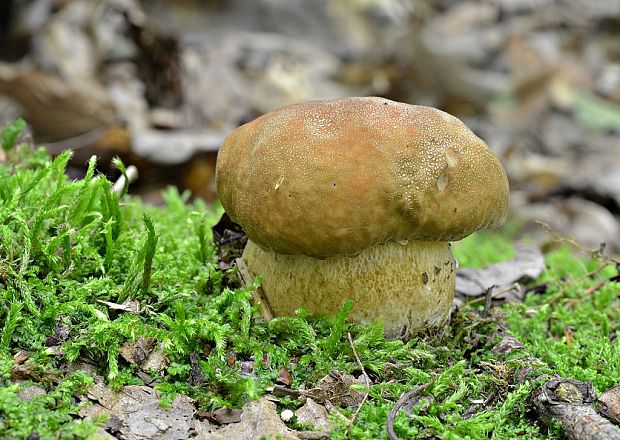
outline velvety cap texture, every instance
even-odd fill
[[[434,108],[400,103],[377,97],[363,97],[292,105],[266,114],[238,128],[226,138],[218,154],[216,177],[218,195],[228,215],[243,227],[249,238],[263,248],[282,254],[301,254],[319,258],[341,255],[353,256],[370,247],[391,241],[420,240],[456,241],[479,229],[502,224],[507,214],[509,191],[505,171],[488,146],[455,117]]]

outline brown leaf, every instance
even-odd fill
[[[323,431],[330,431],[331,426],[328,420],[329,416],[328,412],[325,407],[317,403],[312,398],[307,398],[306,402],[302,407],[295,411],[297,418],[300,423],[312,425],[317,429]]]
[[[30,380],[34,382],[45,383],[53,383],[58,381],[59,377],[59,373],[57,370],[49,369],[44,369],[40,366],[34,365],[28,362],[21,365],[12,365],[10,379],[13,381],[21,381]]]
[[[229,439],[242,440],[251,440],[265,437],[269,438],[273,438],[277,437],[281,438],[294,439],[298,438],[294,432],[287,428],[277,412],[276,405],[264,398],[247,403],[242,410],[242,414],[239,418],[239,422],[233,422],[219,426],[207,420],[195,420],[194,425],[194,429],[198,438],[206,438],[214,440],[225,440]],[[230,418],[236,417],[233,409]]]
[[[604,407],[601,411],[605,416],[619,424],[620,424],[620,385],[618,385],[612,388],[611,388],[604,392],[599,396],[598,401],[602,403]]]
[[[212,228],[214,240],[218,248],[218,255],[222,261],[228,262],[232,261],[235,257],[240,257],[247,241],[247,237],[241,226],[233,222],[225,212],[218,222]]]
[[[141,367],[144,371],[153,370],[160,372],[169,364],[169,360],[165,354],[161,345],[160,346],[152,350],[145,360],[142,364]]]
[[[235,365],[236,359],[237,359],[235,354],[234,353],[229,355],[228,356],[226,360],[227,365],[231,367]]]
[[[204,378],[201,370],[198,356],[194,353],[190,353],[190,372],[188,382],[189,386],[197,386],[203,384]]]
[[[20,365],[24,363],[25,361],[29,359],[30,355],[30,353],[26,351],[23,350],[18,352],[13,356],[14,360],[14,365]]]
[[[328,401],[332,404],[338,407],[353,407],[359,404],[364,397],[364,393],[351,389],[351,385],[366,385],[363,375],[361,375],[357,378],[351,375],[334,370],[317,382],[317,387],[307,391],[308,395],[318,402],[324,402]]]
[[[89,399],[96,401],[109,412],[112,417],[117,416],[117,429],[123,438],[146,439],[184,439],[189,437],[194,411],[193,400],[184,395],[178,395],[169,408],[163,408],[160,404],[160,393],[150,387],[133,385],[125,386],[118,392],[113,391],[103,383],[98,383],[88,388],[88,395]]]
[[[241,421],[242,409],[232,409],[224,407],[219,409],[212,412],[198,412],[196,415],[198,419],[205,419],[212,423],[219,425],[223,425],[233,423],[238,423]]]
[[[48,347],[52,347],[59,346],[69,338],[70,332],[70,328],[62,322],[62,318],[58,318],[52,335],[48,336],[43,344]]]
[[[279,376],[275,381],[282,384],[289,386],[292,384],[292,378],[287,368],[283,367],[279,370]]]
[[[0,92],[9,96],[19,103],[24,109],[35,134],[39,138],[47,141],[69,139],[93,130],[107,127],[113,124],[113,108],[102,85],[93,79],[85,79],[81,82],[68,83],[57,75],[39,71],[27,70],[4,64],[0,64]]]
[[[457,271],[456,280],[456,291],[462,295],[471,296],[482,296],[489,287],[496,286],[498,290],[502,290],[508,287],[517,281],[533,279],[537,278],[542,272],[544,268],[544,257],[538,248],[522,246],[518,246],[515,257],[507,261],[491,265],[482,269],[466,268],[462,268]],[[520,292],[512,289],[496,297],[502,299],[510,298],[511,293],[515,295],[523,294],[522,288]]]
[[[127,342],[122,345],[120,352],[121,355],[128,363],[140,366],[144,363],[153,349],[154,340],[151,336],[147,338],[141,337],[132,342]]]

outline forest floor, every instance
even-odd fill
[[[540,391],[550,379],[564,378],[587,387],[578,400],[564,399],[580,407],[591,407],[608,417],[586,427],[588,435],[615,428],[620,413],[620,286],[617,262],[600,250],[588,251],[563,238],[544,250],[544,260],[534,278],[528,276],[510,227],[502,231],[478,233],[452,246],[461,270],[483,277],[483,268],[497,268],[497,263],[516,268],[510,288],[480,295],[458,295],[455,310],[446,328],[417,335],[406,341],[384,339],[381,322],[362,326],[346,321],[350,303],[335,317],[315,318],[300,310],[296,316],[264,320],[251,298],[259,283],[241,286],[235,261],[225,259],[211,232],[222,214],[221,207],[206,205],[172,189],[163,192],[164,206],[152,206],[126,194],[98,172],[95,158],[90,161],[85,178],[71,181],[65,174],[70,152],[51,159],[44,150],[25,145],[14,146],[17,126],[3,132],[4,157],[0,165],[0,438],[123,438],[127,439],[252,438],[279,436],[287,438],[562,438],[562,426],[540,408]]]

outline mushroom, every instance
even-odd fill
[[[386,335],[390,337],[406,336],[415,330],[443,325],[449,317],[455,286],[455,264],[448,242],[461,239],[479,229],[500,225],[507,215],[509,192],[505,171],[488,146],[455,117],[431,107],[410,105],[376,97],[357,97],[337,100],[312,102],[288,106],[266,114],[240,127],[228,136],[219,150],[216,169],[217,192],[223,206],[231,219],[242,226],[249,239],[243,254],[250,272],[264,276],[263,289],[275,316],[290,315],[301,307],[316,315],[333,314],[350,298],[355,302],[349,317],[357,322],[367,322],[382,318]]]

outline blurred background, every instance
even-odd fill
[[[131,191],[152,203],[160,202],[159,190],[171,183],[211,202],[215,198],[214,173],[217,150],[227,133],[264,112],[295,102],[359,95],[377,95],[404,102],[436,106],[459,117],[490,145],[506,167],[512,187],[512,223],[522,233],[541,241],[553,239],[554,233],[565,234],[594,249],[604,241],[612,254],[620,251],[620,0],[228,0],[0,0],[0,123],[2,127],[20,115],[29,123],[35,142],[44,144],[52,154],[71,147],[75,152],[70,172],[79,178],[90,155],[99,155],[99,170],[115,176],[110,160],[116,156],[138,167],[141,174]]]

